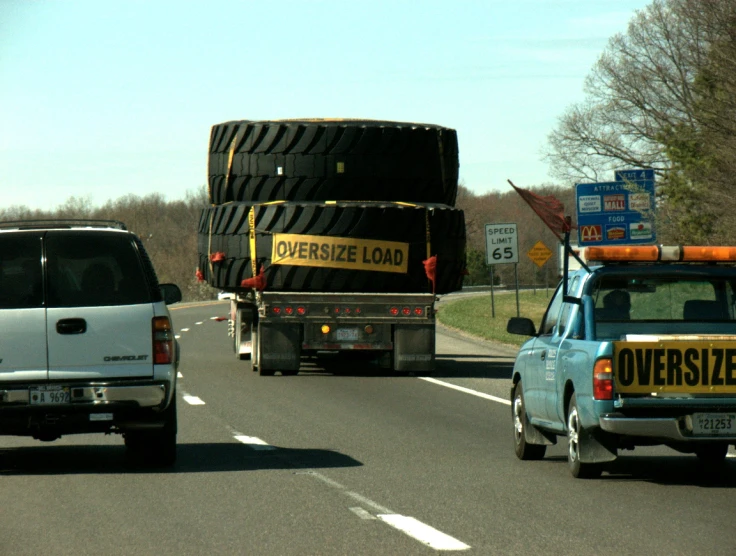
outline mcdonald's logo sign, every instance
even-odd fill
[[[603,237],[602,232],[602,225],[584,225],[580,227],[580,239],[581,243],[590,242],[595,242],[602,241]]]

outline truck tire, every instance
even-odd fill
[[[515,455],[521,460],[538,460],[543,459],[546,451],[546,445],[539,445],[527,443],[525,433],[527,427],[531,426],[528,422],[524,401],[522,384],[519,380],[514,390],[514,395],[512,407],[512,420],[514,429]]]
[[[409,206],[389,203],[369,202],[360,203],[340,202],[334,204],[285,202],[277,204],[234,203],[203,209],[198,230],[199,267],[208,283],[214,287],[228,291],[239,291],[243,280],[253,276],[248,220],[249,210],[254,209],[256,233],[256,269],[264,268],[267,290],[304,292],[420,293],[433,291],[422,263],[427,257],[427,228],[429,224],[430,253],[438,256],[434,293],[443,294],[461,289],[465,265],[465,227],[463,211],[444,205]],[[407,273],[401,273],[307,266],[271,264],[274,233],[283,233],[409,243]],[[211,254],[221,252],[223,259],[216,263],[210,263]]]
[[[571,473],[573,477],[586,479],[599,477],[602,472],[602,468],[601,464],[595,463],[584,463],[580,461],[580,451],[579,440],[582,430],[579,417],[575,394],[573,394],[569,404],[567,419],[568,449],[568,462]]]
[[[367,120],[316,120],[234,121],[215,125],[211,129],[209,163],[209,196],[212,203],[285,200],[300,201],[352,200],[420,202],[455,205],[459,169],[457,137],[455,130],[437,125]]]

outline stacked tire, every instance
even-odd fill
[[[459,168],[456,131],[435,125],[363,120],[283,120],[279,121],[233,121],[213,126],[210,138],[208,191],[212,206],[202,211],[198,231],[199,266],[205,280],[213,287],[227,291],[242,290],[242,282],[263,266],[267,291],[398,293],[447,293],[460,289],[465,268],[465,227],[463,211],[454,208]],[[409,245],[407,273],[271,264],[273,233],[401,242]],[[424,268],[428,250],[437,257],[435,282],[431,285]],[[255,219],[255,265],[252,259],[249,215]]]

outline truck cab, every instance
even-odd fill
[[[585,258],[590,262],[561,281],[538,328],[527,318],[511,318],[507,331],[532,336],[519,350],[514,366],[511,399],[516,455],[521,459],[541,459],[547,446],[556,443],[558,435],[568,437],[568,463],[574,477],[598,477],[605,463],[615,460],[619,450],[662,444],[684,453],[692,453],[710,465],[724,461],[729,445],[736,444],[736,247],[625,247],[586,247]]]

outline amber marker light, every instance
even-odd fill
[[[329,333],[331,329],[330,326],[325,324],[321,326],[321,331],[323,334],[327,334]]]
[[[374,329],[372,325],[367,325],[363,328],[367,335],[368,334],[372,334],[374,331]]]

